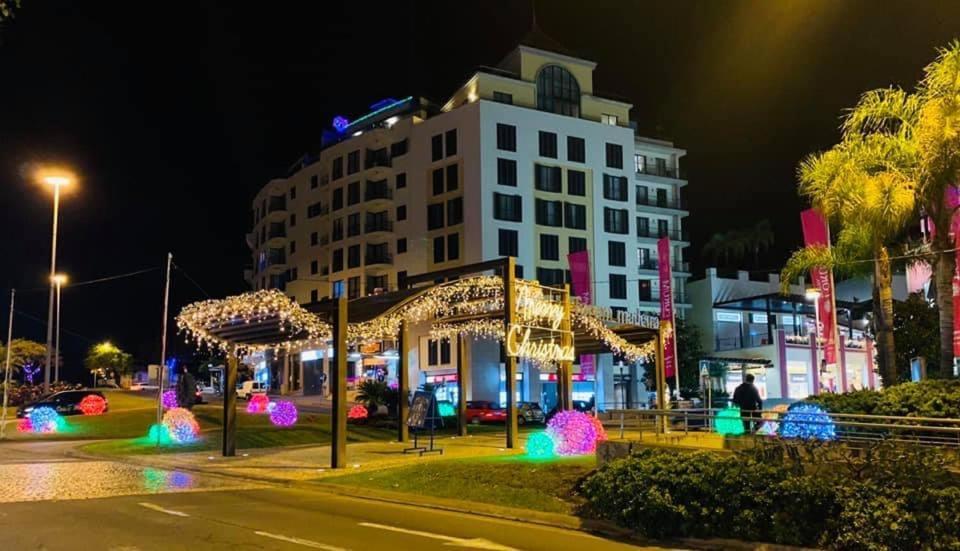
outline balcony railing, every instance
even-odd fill
[[[391,254],[383,252],[379,252],[377,253],[368,253],[365,257],[365,265],[388,264],[393,264],[393,258]]]
[[[650,292],[641,292],[639,298],[640,302],[659,302],[660,299],[658,294],[656,295]],[[685,293],[674,289],[674,304],[689,304]]]
[[[385,220],[375,220],[373,221],[367,221],[365,228],[365,233],[382,232],[393,232],[393,225],[391,221]]]
[[[277,225],[271,225],[267,234],[268,239],[279,238],[285,238],[286,234],[285,227],[281,224]]]
[[[388,186],[370,186],[369,183],[365,191],[365,201],[369,201],[383,199],[393,199],[393,192]]]
[[[652,258],[639,261],[638,268],[640,270],[657,270],[659,267],[659,263],[658,259]],[[688,262],[676,261],[672,263],[672,270],[675,272],[689,272],[690,268]]]
[[[270,196],[268,204],[268,212],[273,213],[271,212],[286,211],[286,202],[285,197],[281,196]]]
[[[668,199],[664,197],[649,196],[644,196],[637,194],[636,204],[639,206],[645,206],[671,209],[686,210],[687,206],[686,201],[682,198],[678,198]]]
[[[636,175],[648,175],[680,179],[681,177],[677,168],[673,167],[658,166],[655,164],[646,164],[642,167],[635,167],[635,171]]]
[[[643,228],[638,225],[637,234],[638,237],[652,238],[656,239],[664,237],[667,237],[675,241],[689,241],[689,233],[685,230],[665,230],[661,231],[656,228]]]

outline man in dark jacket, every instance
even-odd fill
[[[753,419],[759,419],[759,411],[762,410],[762,400],[758,391],[754,384],[755,377],[751,374],[747,374],[744,382],[736,388],[732,400],[733,404],[740,408],[742,420],[744,426],[745,432],[752,433],[755,427]]]

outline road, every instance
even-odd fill
[[[0,444],[0,550],[146,550],[263,549],[290,550],[319,549],[328,551],[378,549],[390,551],[435,549],[542,550],[622,550],[638,548],[574,531],[466,514],[346,497],[304,488],[290,488],[185,472],[157,470],[108,461],[92,461],[64,457],[70,446],[62,443]]]

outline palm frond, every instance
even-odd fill
[[[844,139],[855,136],[874,133],[897,134],[909,137],[916,123],[921,104],[920,98],[899,88],[892,87],[867,91],[860,98],[856,106],[849,110],[841,125]]]

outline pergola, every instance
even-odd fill
[[[406,422],[410,384],[408,379],[410,343],[409,325],[429,321],[432,332],[460,340],[457,348],[458,422],[460,433],[466,435],[466,392],[470,383],[470,365],[464,346],[470,335],[503,341],[512,324],[529,321],[519,309],[517,296],[534,288],[556,295],[564,308],[560,344],[569,344],[578,355],[613,352],[631,359],[653,356],[656,361],[658,408],[667,407],[666,386],[663,365],[662,337],[670,324],[656,321],[644,325],[620,323],[610,328],[610,321],[596,317],[593,310],[570,300],[569,289],[541,287],[538,283],[514,278],[515,259],[507,258],[408,277],[399,291],[347,301],[344,297],[316,302],[302,308],[278,291],[263,291],[187,306],[177,321],[201,343],[213,344],[228,351],[228,366],[224,390],[224,456],[235,455],[237,353],[246,350],[283,349],[291,351],[331,344],[334,354],[330,377],[332,396],[332,468],[344,467],[346,460],[346,352],[351,344],[388,340],[396,341],[399,354],[398,378],[399,408],[398,441],[406,441],[409,436]],[[514,448],[519,446],[516,398],[517,355],[505,354],[506,447]],[[572,360],[557,363],[559,404],[563,410],[572,407]],[[262,301],[267,292],[272,298],[268,309],[246,303]],[[217,315],[199,316],[200,310],[215,310]],[[220,303],[235,302],[232,308]],[[244,303],[243,314],[237,312]]]

